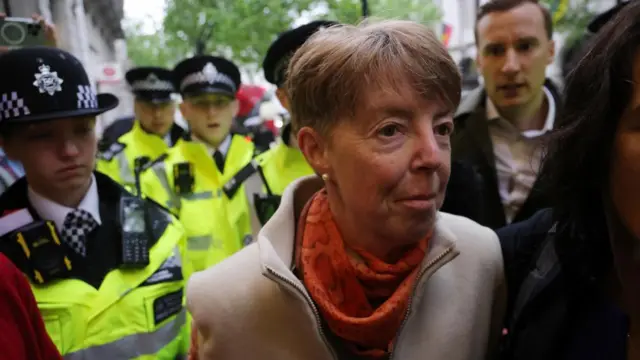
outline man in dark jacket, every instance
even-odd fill
[[[461,103],[455,116],[456,131],[452,139],[452,174],[443,211],[466,216],[482,224],[495,229],[515,221],[524,220],[547,204],[538,179],[538,170],[542,156],[542,146],[546,141],[546,135],[555,125],[559,96],[553,84],[545,78],[546,67],[552,62],[555,55],[551,14],[535,0],[492,0],[479,9],[476,24],[477,65],[484,78],[484,85],[470,92]]]

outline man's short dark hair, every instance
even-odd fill
[[[478,9],[474,31],[476,43],[478,45],[478,25],[482,18],[483,18],[489,14],[497,12],[505,12],[528,3],[536,5],[542,13],[544,21],[545,29],[548,39],[552,39],[553,33],[553,19],[550,11],[537,0],[491,0],[483,5]]]

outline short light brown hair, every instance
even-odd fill
[[[543,17],[545,29],[548,39],[552,39],[553,33],[553,19],[550,11],[537,0],[491,0],[483,5],[478,9],[474,31],[476,42],[477,45],[479,41],[477,28],[480,21],[489,14],[499,12],[505,12],[526,4],[534,4],[539,8]]]
[[[366,93],[377,90],[394,91],[408,85],[420,96],[430,101],[441,101],[453,112],[459,104],[461,92],[461,78],[458,68],[444,47],[433,33],[426,26],[410,21],[388,20],[374,23],[364,22],[357,26],[339,25],[317,32],[297,51],[290,62],[285,86],[290,102],[293,129],[297,131],[306,125],[326,134],[341,118],[355,114],[356,110],[366,99]]]

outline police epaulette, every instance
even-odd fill
[[[223,191],[227,196],[230,200],[233,197],[244,182],[246,180],[252,176],[260,167],[257,161],[254,159],[246,165],[231,178],[223,187]]]
[[[147,163],[140,169],[140,173],[142,173],[149,169],[153,167],[157,164],[162,162],[167,158],[169,154],[168,153],[164,153],[154,160]]]
[[[167,217],[171,218],[175,217],[176,219],[178,218],[178,214],[173,213],[169,208],[157,202],[153,199],[151,197],[145,196],[144,197],[144,201],[148,203],[150,205],[156,208],[159,212],[164,213]]]
[[[116,155],[120,153],[126,148],[126,144],[122,143],[116,141],[116,142],[112,143],[107,149],[99,154],[100,158],[107,161],[111,161]]]

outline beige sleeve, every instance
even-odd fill
[[[504,264],[501,250],[499,245],[499,241],[494,232],[495,241],[498,245],[497,253],[498,259],[496,268],[495,283],[493,297],[493,301],[489,341],[489,345],[487,355],[487,359],[494,359],[498,356],[500,342],[503,336],[507,303],[507,286],[504,271]]]

